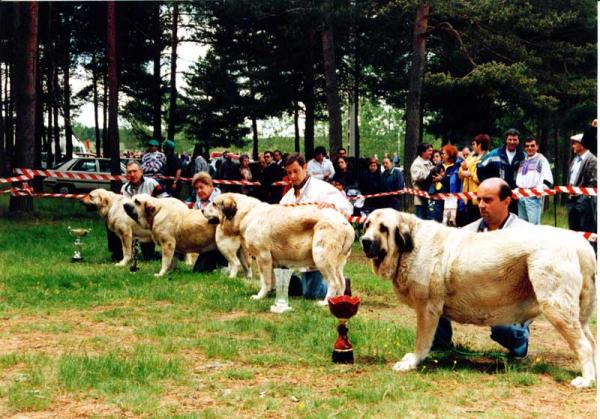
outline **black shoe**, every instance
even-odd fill
[[[351,284],[351,279],[348,277],[344,277],[345,279],[345,286],[344,295],[352,297]]]

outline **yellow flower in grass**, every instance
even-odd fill
[[[304,403],[301,402],[299,405],[300,410],[301,409],[304,409],[305,406]]]
[[[536,363],[540,363],[541,361],[541,360],[538,356],[535,360]]]
[[[438,364],[438,360],[436,359],[434,359],[434,363],[437,364]]]

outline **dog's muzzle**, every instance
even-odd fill
[[[138,220],[138,216],[132,203],[124,203],[123,206],[124,210],[130,218],[137,222]]]
[[[86,209],[87,212],[91,212],[99,210],[98,209],[98,208],[95,204],[91,203],[87,203],[82,200],[80,202],[83,204]]]
[[[374,241],[369,238],[363,237],[361,240],[362,247],[366,257],[370,259],[377,258],[383,260],[387,254],[387,251],[383,249],[380,249],[380,245],[379,241]]]
[[[207,218],[209,224],[216,225],[217,225],[221,222],[220,221],[218,217],[211,217]]]

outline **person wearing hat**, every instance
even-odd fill
[[[166,154],[165,175],[169,177],[173,177],[175,179],[166,179],[164,183],[166,191],[170,193],[174,197],[178,199],[180,198],[182,186],[180,178],[181,176],[181,163],[178,156],[174,152],[175,145],[173,141],[169,140],[165,140],[162,145]]]
[[[151,139],[148,143],[148,147],[147,152],[143,155],[142,160],[142,170],[146,176],[151,176],[163,173],[163,168],[166,160],[165,155],[159,151],[158,152],[159,143],[157,140]]]
[[[568,176],[568,185],[578,187],[597,188],[597,158],[587,149],[589,138],[584,142],[584,135],[580,134],[571,137],[573,150],[576,155],[570,164]],[[567,201],[567,206],[569,229],[576,231],[597,233],[596,212],[596,196],[572,194]],[[595,251],[596,249],[596,243],[591,243]]]

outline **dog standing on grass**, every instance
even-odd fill
[[[230,275],[234,276],[239,268],[235,256],[240,245],[257,260],[261,281],[261,290],[251,298],[258,299],[264,298],[276,285],[273,269],[278,267],[317,268],[323,275],[328,284],[328,291],[324,301],[318,303],[327,306],[327,298],[342,295],[345,288],[343,270],[349,256],[355,235],[352,227],[344,215],[333,209],[319,209],[315,206],[302,206],[292,207],[266,204],[254,198],[234,193],[226,193],[216,197],[213,202],[202,211],[211,224],[218,224],[216,238],[219,249],[230,263]]]
[[[414,353],[408,353],[394,366],[394,370],[405,371],[413,369],[428,356],[440,316],[462,323],[493,326],[527,322],[542,313],[565,339],[577,357],[583,374],[570,382],[576,388],[589,388],[596,382],[595,341],[588,324],[595,308],[596,290],[596,259],[592,247],[582,236],[572,231],[546,226],[531,226],[526,228],[491,231],[481,234],[453,229],[431,221],[420,220],[415,216],[389,209],[381,209],[371,213],[365,223],[362,244],[365,255],[371,260],[373,272],[379,277],[391,280],[398,299],[413,308],[417,315],[417,329]]]
[[[138,238],[140,242],[152,242],[152,234],[150,230],[139,225],[128,216],[123,208],[123,204],[130,202],[130,198],[102,189],[97,189],[90,192],[88,195],[81,199],[81,202],[89,211],[98,210],[102,218],[106,221],[108,228],[120,238],[122,244],[123,258],[116,266],[126,266],[131,260],[133,238]]]

